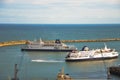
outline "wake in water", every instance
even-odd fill
[[[30,60],[33,62],[49,62],[47,63],[52,62],[54,63],[55,62],[64,62],[66,61],[54,60],[42,60],[38,59],[36,60]]]

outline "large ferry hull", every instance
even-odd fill
[[[21,51],[44,51],[47,52],[45,51],[52,52],[71,52],[73,50],[71,49],[29,49],[25,48],[27,49],[21,49]]]
[[[69,62],[70,62],[83,61],[92,61],[101,60],[114,59],[118,57],[119,56],[115,56],[111,57],[106,57],[94,58],[89,58],[79,59],[81,58],[77,59],[72,59],[68,58],[68,60],[66,57],[66,61]]]

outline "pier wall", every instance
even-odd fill
[[[114,38],[110,39],[101,39],[87,40],[61,40],[61,42],[66,43],[70,43],[83,42],[102,42],[115,41],[120,41],[120,38]],[[0,42],[0,47],[5,46],[19,45],[28,43],[30,41],[28,40],[20,40],[16,41],[10,41],[4,42]],[[50,43],[54,42],[54,40],[49,40],[51,41],[48,40],[43,42]]]

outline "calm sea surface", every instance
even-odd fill
[[[0,80],[10,80],[14,75],[14,65],[18,63],[18,67],[19,71],[18,74],[19,80],[56,80],[57,73],[59,72],[62,67],[64,67],[66,73],[69,73],[69,75],[78,80],[86,80],[84,79],[93,80],[107,80],[106,77],[106,67],[112,66],[120,64],[120,56],[116,59],[107,60],[101,61],[95,61],[75,62],[65,62],[65,60],[64,59],[67,53],[65,52],[21,52],[20,48],[25,45],[19,45],[17,46],[12,46],[0,47]],[[30,25],[20,24],[0,24],[0,42],[15,40],[31,40],[43,38],[41,39],[46,40],[56,40],[54,39],[69,40],[88,39],[94,39],[113,38],[120,38],[120,25],[118,24],[111,24],[107,25],[103,24],[99,25],[77,25],[68,25],[70,24],[62,25],[64,24],[58,25],[48,25],[50,24],[45,25],[45,24],[38,25],[28,24]],[[87,46],[91,49],[99,48],[103,48],[104,46],[104,42],[85,42],[83,43],[66,43],[66,44],[75,46],[80,50],[83,46]],[[110,42],[105,42],[110,48],[115,48],[120,54],[120,41],[114,41]],[[120,80],[120,78],[112,75],[112,79],[110,80]]]

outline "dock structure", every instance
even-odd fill
[[[109,67],[109,70],[110,74],[116,75],[120,77],[120,66],[111,66],[113,67]]]
[[[70,74],[64,74],[64,68],[62,68],[62,70],[58,73],[57,78],[56,80],[74,80],[68,75]]]
[[[102,42],[115,41],[120,41],[120,38],[111,38],[107,39],[100,39],[86,40],[61,40],[61,42],[66,43],[73,43],[86,42]],[[4,42],[0,42],[0,47],[7,46],[18,45],[25,44],[29,43],[29,40],[20,40],[16,41],[10,41]],[[54,40],[45,40],[43,41],[47,44],[50,44],[51,46],[51,43],[54,43]]]

